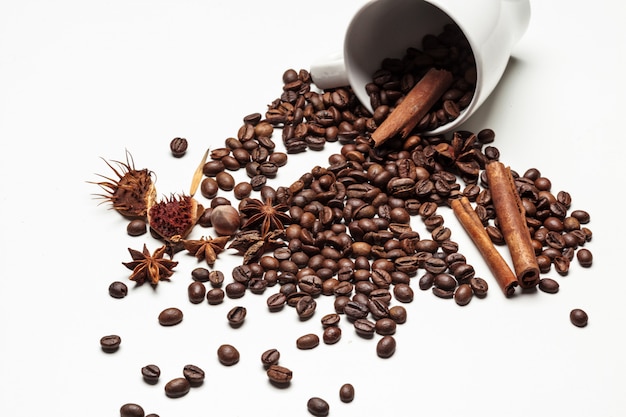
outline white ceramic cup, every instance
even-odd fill
[[[349,24],[345,35],[342,53],[336,53],[323,58],[313,64],[309,70],[317,88],[326,89],[350,85],[363,105],[372,111],[365,86],[372,81],[373,73],[380,68],[383,58],[401,58],[409,47],[420,47],[422,38],[428,34],[440,34],[445,24],[454,23],[462,30],[470,45],[475,58],[477,77],[475,93],[472,101],[461,113],[458,118],[428,133],[439,134],[454,130],[475,112],[495,88],[504,73],[513,47],[525,32],[530,18],[530,0],[371,0],[359,9]]]

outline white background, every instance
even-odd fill
[[[158,247],[152,237],[127,237],[123,218],[94,199],[96,174],[111,174],[101,158],[123,160],[127,148],[138,167],[155,171],[159,196],[188,191],[192,173],[206,148],[222,146],[225,137],[235,136],[245,114],[260,112],[281,93],[283,70],[308,68],[312,61],[339,48],[346,25],[361,2],[318,0],[313,2],[275,1],[46,1],[25,0],[0,3],[1,271],[0,278],[0,416],[115,416],[124,402],[135,402],[162,417],[189,415],[307,415],[306,400],[314,395],[327,399],[333,416],[388,414],[442,416],[626,416],[625,282],[623,264],[624,80],[626,72],[623,22],[626,17],[624,2],[607,1],[532,1],[532,18],[498,89],[464,129],[494,128],[502,162],[521,172],[534,166],[553,181],[553,189],[570,191],[574,207],[590,211],[594,235],[587,247],[594,253],[594,265],[587,270],[574,263],[567,277],[547,273],[562,284],[559,294],[532,293],[505,300],[451,212],[440,209],[467,259],[492,285],[488,297],[461,307],[416,288],[407,323],[398,328],[396,354],[386,361],[375,356],[375,341],[359,338],[344,321],[341,342],[302,352],[295,348],[296,337],[311,332],[321,334],[320,316],[332,310],[332,299],[321,297],[315,318],[301,323],[291,308],[276,314],[267,313],[264,296],[251,295],[216,306],[190,304],[185,293],[196,259],[181,253],[176,274],[153,291],[148,285],[132,289],[126,299],[114,300],[106,290],[113,280],[128,280],[128,248]],[[205,384],[176,401],[163,395],[164,382],[181,375],[184,364],[197,364],[207,372]],[[294,370],[294,380],[287,390],[269,386],[258,356],[270,346],[282,351],[281,364]],[[340,148],[330,143],[325,150],[293,156],[272,185],[287,185]],[[240,364],[227,368],[218,364],[215,351],[221,343],[233,343],[242,353]],[[164,328],[157,324],[157,313],[169,306],[181,307],[186,316],[179,326]],[[246,305],[249,317],[237,331],[226,325],[225,314],[233,305]],[[153,387],[142,382],[139,369],[150,362],[161,366],[161,382]],[[112,355],[101,352],[98,339],[113,332],[122,336],[122,348]],[[174,136],[187,137],[191,148],[182,160],[171,157],[168,146]],[[581,330],[569,323],[569,311],[577,306],[589,312],[589,325]],[[337,389],[347,381],[356,387],[356,398],[350,405],[339,402]],[[228,274],[240,257],[222,255],[216,267]]]

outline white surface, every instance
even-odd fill
[[[280,94],[282,72],[288,68],[307,68],[312,61],[338,48],[348,19],[360,3],[317,0],[314,4],[281,0],[271,2],[181,1],[21,1],[0,4],[0,102],[2,242],[2,272],[0,280],[0,416],[116,416],[122,403],[135,402],[162,417],[189,415],[307,415],[306,402],[311,395],[326,398],[334,416],[385,414],[443,416],[625,416],[626,361],[623,253],[624,226],[620,195],[623,185],[624,52],[626,5],[612,1],[532,2],[532,18],[498,89],[465,128],[494,128],[503,161],[518,171],[537,166],[552,181],[554,189],[570,191],[574,207],[590,211],[592,218],[594,266],[585,270],[574,263],[568,277],[557,277],[562,287],[557,295],[538,293],[505,299],[493,283],[488,297],[462,308],[416,288],[415,301],[407,306],[410,320],[397,330],[398,352],[388,361],[375,357],[375,340],[362,340],[345,321],[340,343],[303,352],[295,349],[295,338],[310,331],[321,334],[320,317],[331,310],[331,298],[320,298],[315,318],[300,324],[291,308],[277,314],[266,313],[265,296],[248,295],[216,307],[190,304],[185,297],[195,259],[184,256],[171,282],[137,288],[121,301],[107,296],[109,282],[127,279],[128,247],[157,246],[150,237],[132,238],[125,234],[126,221],[93,198],[95,173],[109,174],[101,158],[122,159],[127,148],[138,166],[156,171],[159,195],[187,191],[193,170],[205,149],[235,135],[245,114],[261,111]],[[206,369],[206,383],[179,400],[166,399],[162,386],[189,362]],[[282,351],[281,363],[295,371],[291,388],[282,390],[269,386],[258,356],[270,346]],[[273,184],[287,184],[339,149],[329,145],[323,153],[309,152],[293,157]],[[455,238],[481,276],[490,277],[449,211],[441,211]],[[217,364],[215,350],[224,342],[240,348],[242,361],[230,369]],[[163,307],[178,306],[185,312],[185,321],[173,328],[161,328],[155,319]],[[243,328],[231,330],[224,319],[227,309],[244,304],[250,312]],[[98,338],[111,332],[123,336],[122,349],[111,356],[101,352]],[[191,146],[184,159],[171,158],[167,147],[174,136],[188,137]],[[150,386],[141,381],[140,368],[152,362],[162,369],[161,384]],[[590,315],[589,326],[580,330],[569,323],[568,312],[578,306]],[[347,381],[357,388],[352,404],[339,403],[338,388]],[[218,265],[227,274],[239,258],[223,257]]]

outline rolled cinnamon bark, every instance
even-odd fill
[[[504,294],[508,297],[512,296],[518,283],[517,277],[495,246],[486,231],[482,223],[466,197],[463,197],[449,201],[455,215],[468,234],[468,235],[478,249],[487,265]]]
[[[415,85],[404,98],[401,102],[371,135],[375,147],[380,145],[389,139],[399,134],[403,139],[407,137],[419,122],[428,112],[441,97],[452,83],[453,79],[452,73],[446,70],[431,68]]]
[[[487,180],[499,226],[511,255],[513,266],[519,285],[523,288],[533,288],[539,283],[540,273],[529,230],[526,222],[525,211],[518,194],[509,168],[504,166],[501,162],[493,161],[486,165]]]

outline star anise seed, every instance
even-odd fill
[[[243,231],[236,234],[228,249],[235,249],[239,255],[243,255],[244,259],[242,263],[247,264],[260,258],[263,254],[274,250],[280,247],[285,246],[285,242],[281,239],[284,235],[284,230],[280,229],[276,229],[262,236],[258,230]]]
[[[151,255],[145,244],[142,251],[127,248],[133,260],[130,262],[122,262],[122,264],[133,271],[129,279],[141,285],[147,280],[153,285],[158,284],[160,280],[168,280],[173,273],[173,268],[179,263],[170,259],[163,258],[167,248],[165,245],[159,248]]]
[[[184,247],[188,252],[196,257],[200,261],[205,260],[209,266],[213,266],[219,253],[223,252],[226,244],[230,238],[230,236],[221,236],[214,238],[210,237],[203,237],[198,240],[183,240]]]
[[[273,230],[280,229],[284,229],[284,225],[290,223],[291,219],[287,212],[289,208],[287,205],[279,203],[275,205],[271,198],[266,199],[265,202],[254,198],[248,198],[242,201],[240,212],[246,216],[246,220],[240,229],[244,230],[248,230],[260,228],[261,235],[265,235]]]

